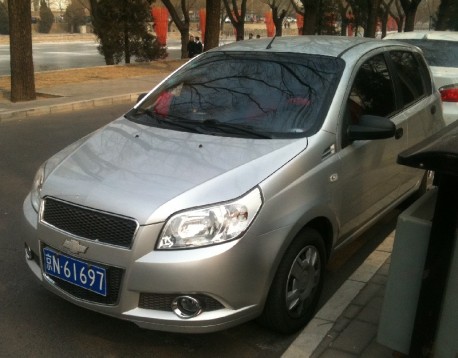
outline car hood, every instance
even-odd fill
[[[229,200],[242,195],[257,185],[307,147],[307,138],[291,140],[273,140],[223,137],[168,130],[142,125],[122,118],[113,122],[90,136],[69,154],[65,156],[45,180],[42,191],[42,197],[51,196],[80,205],[134,218],[142,225],[163,221],[174,212],[188,208]]]

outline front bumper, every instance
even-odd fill
[[[252,319],[261,314],[275,268],[278,254],[282,240],[277,239],[286,234],[281,230],[258,236],[247,233],[249,237],[210,247],[187,250],[159,251],[153,249],[163,224],[140,226],[130,248],[124,248],[76,237],[39,222],[38,215],[30,205],[30,198],[26,197],[23,208],[24,212],[23,233],[25,244],[33,253],[33,257],[26,260],[29,267],[46,288],[63,298],[85,308],[122,319],[131,321],[144,328],[175,332],[192,333],[212,332],[228,328]],[[121,271],[121,277],[117,294],[113,302],[97,301],[84,294],[76,293],[65,285],[60,285],[54,278],[43,273],[42,268],[42,250],[45,246],[81,260]],[[183,295],[197,297],[203,304],[204,309],[201,314],[191,318],[182,318],[174,313],[170,303],[176,297]],[[85,253],[76,254],[69,252],[63,243],[68,239],[76,240],[88,248]]]

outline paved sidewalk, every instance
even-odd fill
[[[309,324],[300,334],[283,355],[282,358],[297,358],[301,357],[322,358],[334,358],[357,357],[372,358],[377,357],[381,358],[394,356],[392,350],[377,343],[376,339],[379,321],[387,279],[392,248],[394,240],[394,232],[392,232],[340,288],[315,316]]]
[[[147,76],[143,76],[130,78],[107,80],[91,81],[86,83],[59,85],[47,88],[39,93],[38,99],[34,101],[20,102],[13,103],[6,99],[0,97],[0,121],[11,120],[21,117],[29,118],[34,116],[67,111],[71,111],[85,109],[119,103],[135,103],[139,94],[150,90],[169,74],[166,72]]]
[[[376,336],[394,238],[394,231],[384,241],[366,260],[341,287],[300,334],[283,355],[283,358],[310,357],[315,358],[338,357],[392,357],[392,351],[376,342]],[[12,103],[0,97],[0,122],[10,121],[18,119],[33,119],[34,116],[68,111],[73,111],[120,103],[134,103],[140,93],[147,92],[167,76],[168,72],[157,74],[124,79],[92,81],[87,83],[54,86],[46,89],[45,93],[49,98],[41,98],[35,101]]]

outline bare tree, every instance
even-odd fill
[[[291,7],[291,2],[288,0],[264,0],[263,2],[267,4],[271,8],[272,12],[272,19],[274,23],[275,27],[275,36],[282,36],[283,24],[284,19],[289,11]]]
[[[401,5],[405,15],[405,22],[404,31],[406,32],[415,30],[414,29],[416,12],[419,4],[422,0],[400,0]]]
[[[345,36],[347,33],[347,28],[350,22],[348,17],[348,12],[351,7],[349,2],[345,0],[337,0],[337,5],[341,20],[341,36]]]
[[[303,16],[304,20],[304,25],[302,33],[304,35],[312,35],[316,33],[316,31],[320,6],[321,1],[315,0],[299,0],[301,5],[302,6],[298,5],[295,0],[291,0],[291,3],[297,13]]]
[[[381,3],[381,10],[380,8],[381,16],[380,15],[382,27],[381,30],[381,37],[383,38],[386,36],[388,19],[390,15],[390,10],[394,2],[394,0],[383,0]]]
[[[188,57],[187,50],[187,45],[189,40],[190,26],[190,21],[189,12],[191,4],[185,0],[181,0],[176,6],[169,0],[162,0],[163,4],[167,9],[180,34],[181,38],[181,58],[183,59]]]
[[[11,102],[35,100],[36,98],[32,46],[31,21],[31,5],[30,0],[15,0],[13,1],[8,1],[9,22],[10,44],[11,91]]]
[[[228,16],[232,24],[236,31],[236,40],[238,41],[244,39],[244,27],[246,12],[246,6],[247,0],[240,0],[240,8],[237,0],[231,0],[231,4],[229,4],[229,0],[223,0],[224,5]]]
[[[400,4],[400,0],[394,0],[394,9],[392,6],[389,10],[389,13],[391,17],[395,20],[396,24],[397,24],[398,32],[402,32],[404,25],[405,20],[405,16],[401,6]]]
[[[364,36],[366,37],[375,38],[377,21],[377,17],[379,10],[381,0],[366,0],[367,4],[368,15],[367,16],[367,22],[365,31]]]

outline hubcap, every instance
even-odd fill
[[[294,317],[299,317],[308,306],[310,303],[315,290],[320,281],[321,269],[319,252],[315,246],[307,246],[302,249],[293,262],[288,276],[286,290],[286,304],[289,314]]]

